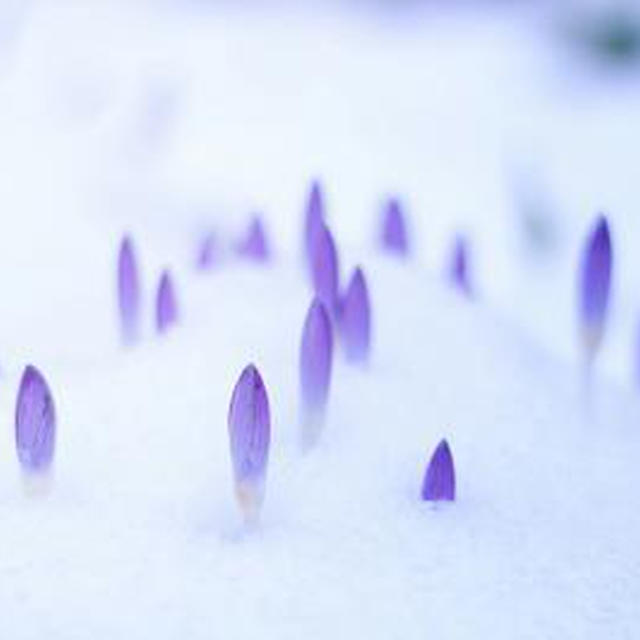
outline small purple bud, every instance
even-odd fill
[[[201,239],[196,259],[196,267],[200,270],[208,270],[215,264],[217,257],[216,239],[214,233],[208,233]]]
[[[312,277],[314,290],[317,297],[323,302],[330,314],[335,314],[337,310],[338,300],[339,272],[337,253],[333,237],[328,227],[324,226],[316,234],[312,255]]]
[[[580,312],[584,343],[587,355],[590,359],[594,356],[601,342],[604,330],[610,293],[610,289],[612,265],[612,249],[609,228],[606,218],[601,215],[597,219],[595,224],[587,240],[583,256],[580,286]]]
[[[315,243],[315,239],[324,226],[325,210],[324,199],[321,186],[319,182],[316,180],[312,182],[306,207],[305,224],[305,247],[308,261],[312,265],[313,254],[313,250]]]
[[[399,200],[395,198],[391,198],[384,209],[381,241],[383,248],[390,252],[400,255],[406,255],[408,252],[408,244],[407,233],[404,215]]]
[[[422,485],[421,496],[424,501],[451,501],[455,500],[456,485],[454,464],[451,452],[447,442],[444,438],[438,445],[432,456],[427,468]]]
[[[165,270],[162,274],[157,291],[156,304],[156,328],[159,333],[164,333],[177,321],[178,313],[174,290],[173,282],[169,271]]]
[[[256,216],[252,220],[250,224],[245,237],[238,245],[238,253],[247,258],[257,261],[264,261],[269,259],[269,249],[263,224],[260,218]]]
[[[466,239],[463,236],[459,235],[455,237],[451,266],[450,277],[453,284],[461,291],[469,297],[471,294],[471,288],[469,276],[468,256],[468,252]]]
[[[30,364],[25,370],[22,377],[18,393],[15,415],[15,433],[17,452],[20,463],[24,470],[31,473],[39,473],[47,471],[53,460],[56,431],[56,417],[54,403],[47,384],[41,373]]]
[[[139,279],[133,243],[129,236],[124,236],[121,242],[118,257],[118,301],[121,327],[122,341],[128,344],[135,342],[138,336],[139,330],[140,300]]]
[[[370,302],[367,284],[362,270],[359,266],[354,271],[341,305],[340,326],[344,349],[347,359],[352,362],[366,363],[369,357],[371,334],[371,317]]]
[[[267,392],[261,377],[255,366],[250,364],[243,371],[234,389],[228,415],[228,426],[230,441],[230,450],[237,498],[240,506],[248,521],[255,521],[260,510],[264,497],[264,491],[270,444],[270,413]]]

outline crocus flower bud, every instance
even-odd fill
[[[355,363],[366,363],[369,359],[371,336],[371,313],[368,289],[364,275],[359,266],[354,272],[342,301],[340,317],[340,329],[344,351],[348,361]]]
[[[217,255],[215,234],[211,233],[207,233],[201,240],[198,248],[198,252],[196,258],[196,267],[200,270],[204,271],[210,269],[215,264]]]
[[[459,290],[468,296],[472,295],[469,275],[468,252],[466,239],[462,236],[458,235],[455,240],[454,245],[452,258],[450,275],[451,281]]]
[[[164,333],[178,320],[178,312],[173,283],[170,272],[166,270],[162,273],[157,292],[156,301],[156,328],[159,333]]]
[[[118,301],[122,340],[126,344],[131,344],[137,339],[139,332],[140,300],[139,278],[133,242],[129,236],[124,236],[121,242],[118,257]]]
[[[23,470],[31,474],[40,474],[46,472],[51,466],[53,460],[56,435],[56,414],[53,400],[47,384],[41,373],[34,366],[30,365],[25,368],[20,384],[17,399],[15,414],[15,435],[18,458]]]
[[[612,263],[612,248],[608,223],[604,216],[599,216],[587,239],[583,255],[582,268],[580,276],[579,300],[580,320],[585,351],[588,360],[591,361],[598,349],[603,337],[610,294]]]
[[[313,285],[316,296],[321,300],[331,315],[337,314],[338,302],[339,271],[337,254],[333,237],[328,227],[324,226],[317,233],[313,247],[312,264],[312,273]]]
[[[254,365],[250,364],[243,371],[234,389],[228,415],[228,428],[230,440],[230,450],[237,500],[246,520],[251,523],[256,521],[263,501],[270,442],[270,411],[266,388],[258,371]]]
[[[451,501],[455,500],[456,487],[455,472],[452,455],[447,441],[444,438],[438,445],[429,462],[424,478],[421,491],[421,496],[424,501]]]
[[[246,258],[257,261],[264,261],[269,259],[269,249],[263,224],[261,219],[256,215],[251,222],[244,238],[238,245],[238,253]]]
[[[391,198],[387,203],[384,210],[383,216],[381,240],[382,247],[386,250],[397,255],[406,255],[408,252],[408,240],[404,214],[399,200],[395,198]]]
[[[319,299],[315,298],[308,311],[304,325],[300,353],[300,380],[302,407],[302,435],[303,445],[310,446],[314,444],[318,437],[323,425],[330,385],[333,354],[333,342],[331,321],[324,305]]]
[[[306,206],[305,221],[305,247],[307,259],[311,266],[313,259],[313,249],[316,237],[322,229],[324,225],[325,211],[324,199],[320,183],[317,180],[312,182]]]

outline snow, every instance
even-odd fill
[[[61,2],[6,5],[0,72],[0,200],[4,214],[0,245],[0,367],[0,522],[0,632],[9,638],[456,638],[634,638],[640,625],[640,506],[637,494],[640,405],[631,372],[638,306],[636,185],[640,88],[633,73],[604,74],[557,45],[549,12],[509,8],[446,10],[436,5],[392,15],[381,8],[231,5]],[[353,369],[337,358],[325,432],[317,449],[303,456],[299,449],[298,348],[310,294],[301,256],[303,201],[311,176],[321,175],[340,252],[343,284],[356,264],[363,264],[371,290],[374,342],[369,370]],[[226,417],[232,388],[246,363],[257,363],[269,391],[274,427],[266,499],[259,529],[245,531],[232,492]],[[583,238],[599,206],[610,213],[615,254],[614,297],[608,336],[591,381],[584,380],[576,337],[575,270]],[[14,451],[12,419],[19,377],[29,361],[44,371],[56,401],[59,424],[55,471],[48,490],[25,487]],[[124,351],[119,345],[115,312],[116,254],[124,230],[134,237],[141,261],[146,323],[140,345]],[[378,207],[390,191],[407,198],[413,254],[406,262],[381,255],[374,245]],[[458,500],[450,505],[427,506],[418,499],[424,466],[442,436],[451,443],[458,474]],[[550,205],[551,233],[548,248],[525,248],[514,201],[514,176]],[[276,257],[267,267],[240,261],[229,250],[256,210],[263,212]],[[443,275],[453,233],[461,228],[472,240],[473,301],[448,288]],[[153,334],[153,294],[165,265],[174,273],[181,323],[164,337]],[[204,274],[194,271],[198,237],[211,228],[227,248],[219,266]]]

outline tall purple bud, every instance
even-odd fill
[[[156,302],[156,328],[159,333],[164,333],[178,320],[178,312],[173,282],[169,270],[164,270],[161,276],[157,291]]]
[[[597,351],[603,337],[610,294],[612,265],[612,248],[609,228],[606,218],[600,214],[589,235],[584,249],[580,282],[580,319],[585,350],[588,360],[592,359]]]
[[[251,222],[245,236],[238,245],[238,251],[240,255],[255,261],[264,261],[269,259],[269,249],[263,224],[261,219],[256,215]]]
[[[471,296],[471,284],[470,286],[468,251],[466,239],[459,234],[455,239],[454,243],[450,273],[451,282],[461,291],[465,294]]]
[[[228,415],[228,426],[230,441],[230,449],[237,500],[247,522],[256,522],[264,497],[266,473],[268,462],[270,439],[270,411],[266,388],[258,371],[254,365],[250,364],[243,371],[234,389]]]
[[[307,259],[312,266],[313,258],[313,250],[315,243],[315,239],[324,226],[325,212],[325,207],[321,184],[316,180],[312,182],[306,206],[305,221],[305,247]]]
[[[300,351],[300,380],[302,407],[302,438],[304,446],[309,446],[315,443],[323,426],[331,379],[333,352],[333,341],[331,321],[324,305],[319,299],[315,298],[310,306],[305,320]]]
[[[359,363],[366,363],[369,359],[371,336],[371,312],[369,295],[365,277],[360,267],[354,271],[343,299],[341,308],[340,325],[342,340],[346,357],[350,362]]]
[[[338,302],[339,270],[337,253],[333,237],[327,226],[323,225],[316,235],[312,253],[312,273],[313,287],[316,295],[323,303],[331,315],[337,314]]]
[[[120,245],[118,257],[118,301],[122,339],[124,343],[130,344],[136,341],[139,333],[140,299],[140,290],[138,270],[133,243],[129,236],[124,236]]]
[[[49,388],[42,374],[33,365],[28,365],[23,374],[19,388],[15,413],[15,435],[18,458],[22,467],[26,472],[36,474],[45,473],[51,466],[53,460],[56,434],[56,416],[54,404]]]
[[[406,255],[409,249],[408,244],[407,232],[404,214],[399,200],[395,198],[390,198],[384,209],[383,218],[381,240],[382,247],[389,252],[399,255]]]
[[[424,501],[455,501],[456,486],[455,471],[453,459],[447,440],[443,439],[438,445],[429,462],[424,478],[421,491],[421,496]]]

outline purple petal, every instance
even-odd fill
[[[140,299],[139,279],[134,247],[130,236],[125,236],[121,242],[118,258],[118,299],[122,338],[125,343],[132,343],[137,339],[139,331]]]
[[[166,270],[162,273],[157,292],[156,303],[156,326],[159,333],[167,331],[177,320],[178,314],[173,282],[169,271]]]
[[[352,362],[366,362],[369,358],[371,334],[371,317],[370,302],[367,284],[362,270],[358,266],[353,274],[342,302],[340,320],[340,327],[345,353],[348,360]]]
[[[22,377],[18,393],[15,415],[15,435],[18,458],[23,468],[30,472],[45,472],[51,465],[54,453],[56,430],[56,417],[54,403],[47,384],[41,373],[35,367],[28,365],[25,370]]]
[[[454,464],[451,452],[447,441],[443,439],[438,445],[430,461],[425,474],[422,486],[421,495],[422,499],[426,501],[451,501],[455,500],[456,485]]]
[[[583,335],[588,355],[593,356],[601,341],[604,330],[610,294],[612,263],[612,248],[608,223],[604,216],[599,216],[589,236],[584,250],[580,286],[580,310]]]
[[[399,255],[406,255],[408,252],[408,246],[407,233],[404,215],[399,201],[395,198],[391,198],[385,206],[382,230],[382,245],[384,249]]]
[[[241,507],[247,516],[253,516],[257,514],[263,501],[265,480],[268,461],[270,440],[270,413],[267,392],[261,377],[255,366],[251,364],[244,369],[234,389],[228,415],[228,426],[230,441],[230,450],[237,496]]]
[[[196,263],[197,268],[201,270],[208,270],[215,264],[217,255],[216,239],[214,233],[207,233],[202,239],[198,248]]]
[[[256,216],[251,222],[245,237],[238,245],[238,252],[245,257],[258,261],[266,261],[269,257],[269,251],[263,224],[260,218]]]
[[[337,254],[333,237],[327,226],[323,226],[316,235],[312,253],[312,273],[313,285],[316,296],[323,302],[329,312],[333,314],[337,312],[339,271]]]
[[[317,236],[324,226],[325,210],[324,199],[320,183],[317,180],[312,183],[306,207],[305,224],[305,246],[307,258],[311,265],[313,260],[313,250]]]
[[[450,276],[452,283],[461,291],[467,295],[471,295],[471,289],[469,275],[467,241],[463,236],[459,235],[455,238],[453,251]]]

